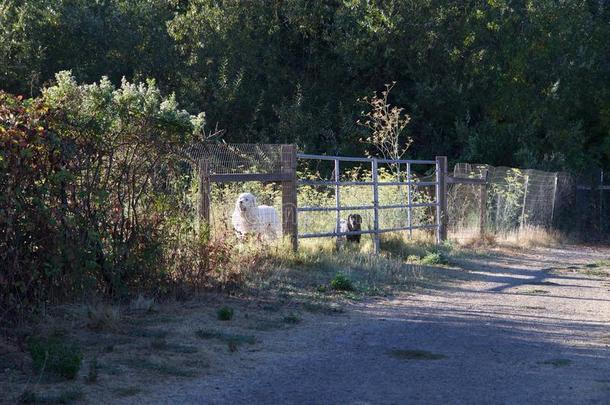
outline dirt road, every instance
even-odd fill
[[[492,258],[461,259],[460,266],[469,271],[452,270],[460,280],[447,287],[355,304],[343,315],[307,317],[301,325],[291,330],[269,335],[256,351],[239,353],[235,365],[222,374],[170,385],[139,398],[131,398],[129,402],[178,403],[349,404],[459,403],[610,403],[610,279],[602,268],[585,265],[610,257],[610,249],[574,247],[563,249],[538,249],[536,253],[510,254],[495,253]]]

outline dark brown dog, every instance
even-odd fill
[[[352,232],[355,231],[361,231],[362,217],[358,214],[350,214],[347,219],[347,223],[348,231]],[[353,242],[360,243],[361,235],[357,234],[358,235],[347,235],[346,238],[348,242]]]

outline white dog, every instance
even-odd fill
[[[232,216],[232,224],[237,234],[241,238],[248,234],[262,235],[271,240],[277,239],[281,234],[281,225],[279,217],[275,208],[270,206],[263,205],[257,206],[256,197],[249,193],[241,193],[236,201],[234,210]]]

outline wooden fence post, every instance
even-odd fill
[[[526,224],[526,204],[527,194],[529,182],[529,174],[528,172],[525,176],[524,194],[523,196],[522,207],[522,211],[520,221],[520,230],[524,230],[523,229]]]
[[[441,243],[447,239],[447,189],[446,185],[447,169],[447,156],[436,156],[436,178],[437,186],[436,190],[437,208],[437,243]]]
[[[554,215],[556,203],[556,199],[558,187],[558,175],[557,171],[554,175],[553,186],[553,193],[551,211],[550,222],[550,226],[552,229],[554,222]]]
[[[210,183],[209,162],[205,159],[201,159],[199,162],[199,192],[200,196],[199,217],[199,232],[205,232],[207,238],[211,237],[210,208],[210,195],[211,188]],[[206,271],[209,271],[210,267],[209,255],[205,254],[203,265]]]
[[[374,224],[373,242],[374,246],[374,251],[377,255],[380,251],[380,244],[379,221],[379,208],[378,185],[378,163],[377,159],[373,158],[371,165],[372,174],[373,190]]]
[[[296,251],[298,246],[297,199],[296,161],[296,145],[281,145],[281,170],[283,175],[287,175],[288,180],[282,181],[282,226],[283,236],[290,238],[290,242],[294,251]]]
[[[203,221],[209,228],[210,224],[210,192],[209,163],[207,160],[203,159],[199,161],[199,190],[200,198],[199,215],[200,221]]]
[[[485,235],[486,230],[487,214],[487,205],[488,183],[488,171],[486,168],[483,178],[485,183],[480,186],[480,225],[479,223],[480,230],[479,232],[482,239]]]

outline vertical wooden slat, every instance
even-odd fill
[[[199,182],[200,204],[199,213],[200,221],[204,223],[206,227],[210,225],[210,191],[209,168],[209,163],[206,159],[199,160]]]
[[[554,175],[553,192],[552,203],[552,207],[550,220],[550,224],[551,228],[553,226],[554,218],[554,212],[555,210],[558,185],[558,175],[557,171]]]
[[[529,181],[529,174],[526,174],[525,177],[524,194],[522,204],[522,209],[520,221],[520,229],[523,229],[526,224],[525,217],[526,202],[528,189]]]
[[[378,185],[378,164],[377,159],[373,159],[371,165],[372,174],[373,190],[374,221],[374,231],[375,231],[373,239],[374,247],[374,251],[377,255],[380,251],[379,228],[379,214]]]
[[[298,234],[297,207],[297,191],[296,168],[296,145],[282,145],[281,150],[282,162],[281,166],[282,174],[289,175],[289,180],[282,181],[282,225],[283,237],[289,237],[292,249],[296,251],[298,244],[297,236]]]
[[[209,162],[205,159],[199,160],[199,187],[200,199],[199,218],[200,222],[199,231],[204,233],[207,237],[211,237],[210,208],[210,190],[211,186],[210,183]],[[206,255],[203,260],[204,270],[209,271],[210,265],[209,255]]]
[[[441,243],[447,239],[447,190],[446,186],[447,166],[447,156],[436,156],[436,178],[437,184],[436,188],[437,208],[437,243]]]

